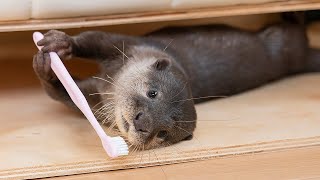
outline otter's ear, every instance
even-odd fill
[[[170,62],[171,64],[170,60],[166,59],[158,59],[152,66],[157,70],[165,70],[168,66],[169,68]]]

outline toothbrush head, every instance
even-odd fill
[[[101,138],[102,144],[105,150],[110,157],[113,158],[120,156],[128,155],[129,152],[127,143],[125,141],[122,137],[118,136],[116,137],[111,137]]]

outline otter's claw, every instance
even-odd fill
[[[41,51],[45,52],[46,53],[52,52],[56,52],[60,58],[64,60],[71,59],[72,55],[72,38],[63,32],[55,30],[51,30],[44,34],[44,38],[37,43],[38,46],[44,46]]]
[[[50,53],[44,53],[41,51],[39,51],[35,56],[34,54],[33,61],[33,68],[36,74],[39,78],[43,80],[48,81],[56,80],[57,78],[55,74],[53,72],[51,68],[51,60],[49,54]]]

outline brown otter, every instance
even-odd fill
[[[97,104],[100,114],[99,119],[114,122],[122,133],[133,145],[144,145],[146,149],[163,146],[192,138],[192,134],[196,126],[196,113],[194,104],[208,99],[198,99],[192,100],[192,97],[199,97],[217,95],[227,96],[254,88],[289,75],[320,70],[320,51],[309,48],[304,27],[288,24],[272,25],[257,32],[249,32],[225,26],[208,26],[169,28],[154,32],[143,37],[137,37],[101,32],[85,32],[72,37],[60,31],[52,30],[46,33],[44,39],[37,44],[45,47],[34,56],[33,67],[46,91],[51,97],[70,106],[75,107],[61,84],[51,70],[48,52],[55,51],[64,60],[69,59],[74,56],[93,59],[100,64],[101,70],[98,76],[102,79],[90,78],[76,82],[87,98],[92,108]],[[101,94],[94,96],[88,95],[97,92]]]

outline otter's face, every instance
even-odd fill
[[[182,71],[178,68],[174,66],[169,58],[159,59],[155,57],[150,57],[145,59],[136,59],[129,61],[127,65],[117,79],[119,85],[115,88],[115,120],[123,136],[127,137],[128,141],[132,144],[138,146],[142,146],[146,149],[169,145],[177,142],[191,138],[196,125],[196,114],[193,102],[185,99],[191,98],[191,93],[190,88]]]

